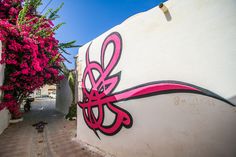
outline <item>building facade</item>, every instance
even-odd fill
[[[33,94],[33,97],[37,98],[40,97],[49,97],[51,95],[56,95],[56,85],[46,85],[42,87],[43,88],[37,89],[35,90]]]

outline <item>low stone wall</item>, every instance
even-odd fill
[[[3,129],[7,128],[7,125],[8,127],[10,117],[9,112],[5,107],[4,109],[0,111],[0,134],[5,130]],[[4,77],[4,65],[0,64],[0,87],[3,83]],[[0,58],[1,60],[2,48],[2,44],[0,40]],[[1,99],[2,98],[2,92],[0,89],[0,97]],[[2,100],[0,99],[0,101]]]
[[[10,114],[8,110],[9,109],[4,108],[4,109],[0,111],[0,134],[8,127],[10,118]]]

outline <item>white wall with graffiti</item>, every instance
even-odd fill
[[[0,134],[2,133],[5,128],[7,128],[7,127],[9,123],[10,115],[9,116],[9,112],[6,108],[2,110],[0,110]],[[0,64],[0,86],[2,86],[4,79],[4,65]],[[2,43],[0,40],[0,59],[1,61],[2,49]],[[0,97],[1,98],[2,98],[2,92],[0,89]],[[1,101],[1,99],[0,99],[0,103]]]
[[[235,47],[236,39],[236,9],[235,11],[236,1],[232,0],[219,1],[207,0],[168,0],[160,9],[158,6],[146,12],[132,16],[121,24],[113,28],[82,47],[79,51],[77,61],[79,65],[78,77],[79,87],[78,96],[77,139],[103,150],[118,157],[128,157],[133,156],[140,157],[147,156],[176,157],[201,156],[205,157],[236,156],[236,109],[234,102],[230,102],[229,99],[236,96],[236,51]]]

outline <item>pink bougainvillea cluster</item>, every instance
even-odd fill
[[[51,20],[36,14],[33,7],[28,10],[25,16],[25,21],[20,24],[18,23],[19,17],[19,13],[22,9],[22,0],[0,0],[0,39],[2,42],[2,58],[0,62],[1,64],[5,64],[5,76],[4,85],[0,87],[5,92],[0,106],[0,110],[7,107],[15,118],[20,116],[19,105],[23,99],[36,89],[41,87],[46,84],[52,84],[56,83],[63,78],[59,70],[60,65],[63,59],[59,52],[59,42],[55,38],[53,30],[53,24]]]

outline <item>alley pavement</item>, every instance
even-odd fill
[[[76,135],[76,121],[68,121],[64,119],[64,115],[60,113],[55,110],[55,100],[51,99],[37,99],[32,103],[32,107],[30,112],[24,114],[24,121],[14,124],[10,124],[8,128],[0,135],[0,157],[102,157],[103,155],[94,152],[87,149],[84,145],[80,144],[73,139]],[[49,123],[45,127],[43,132],[39,133],[32,125],[41,121]]]

